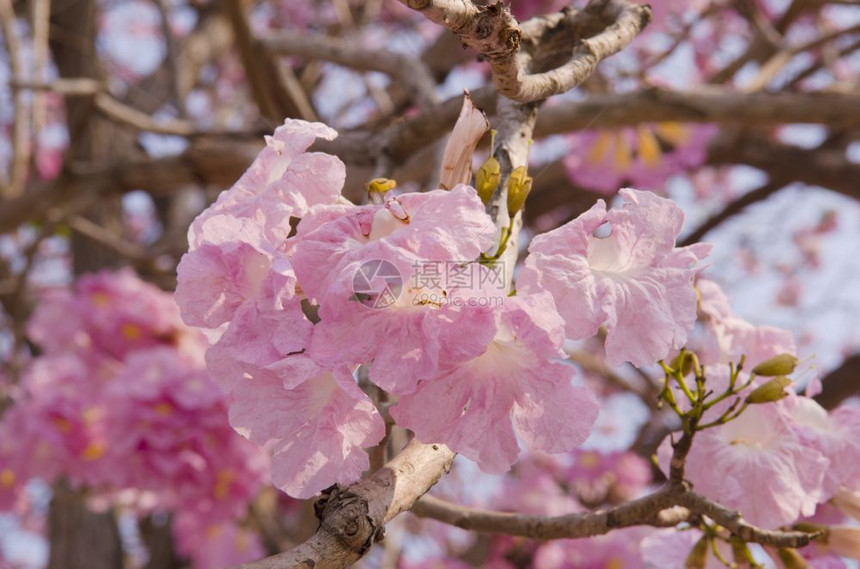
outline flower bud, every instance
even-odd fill
[[[481,166],[475,174],[476,184],[476,189],[480,198],[485,205],[488,204],[500,182],[501,174],[500,163],[491,155]]]
[[[760,363],[752,369],[752,373],[760,376],[769,377],[789,375],[793,372],[798,362],[797,357],[791,354],[783,353],[766,360]]]
[[[379,194],[383,194],[397,187],[397,183],[394,179],[380,178],[375,178],[367,183],[365,186],[366,191],[370,194],[376,193]]]
[[[785,568],[786,569],[806,569],[808,565],[805,559],[798,553],[796,549],[789,548],[778,549],[778,554],[780,561]]]
[[[528,176],[526,166],[519,166],[511,172],[508,182],[508,189],[507,204],[509,216],[513,218],[522,208],[526,199],[532,188],[533,178]]]
[[[751,404],[758,404],[774,402],[784,398],[787,394],[784,389],[793,382],[790,379],[784,376],[775,377],[753,390],[746,398],[746,403]]]
[[[693,358],[691,353],[683,349],[670,363],[669,366],[674,370],[681,371],[682,376],[686,377],[692,371],[693,363]]]
[[[705,569],[707,562],[709,540],[707,536],[703,536],[695,544],[687,557],[684,565],[685,569]]]

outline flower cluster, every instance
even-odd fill
[[[505,472],[517,458],[522,447],[553,453],[565,452],[584,442],[597,416],[597,402],[587,388],[574,384],[575,368],[564,360],[563,340],[593,336],[602,325],[608,329],[607,350],[613,362],[653,363],[683,345],[696,317],[695,264],[707,254],[708,246],[674,248],[684,215],[673,203],[645,192],[624,189],[625,206],[607,212],[603,201],[572,223],[534,240],[514,297],[509,292],[512,269],[483,254],[499,245],[499,233],[474,188],[463,185],[421,193],[379,196],[378,204],[354,205],[340,196],[345,166],[335,157],[306,151],[316,138],[332,139],[337,133],[322,125],[290,119],[277,129],[248,171],[191,225],[189,232],[190,249],[179,264],[176,297],[186,323],[204,328],[212,344],[206,358],[213,377],[230,397],[230,420],[235,429],[271,452],[274,483],[292,496],[307,497],[330,485],[355,481],[370,464],[363,449],[379,443],[386,429],[376,404],[356,383],[358,366],[367,366],[369,380],[397,401],[388,408],[391,418],[425,442],[445,443],[489,472]]]
[[[656,123],[612,130],[590,130],[571,136],[571,150],[564,160],[568,175],[574,183],[604,194],[611,194],[625,184],[657,190],[663,188],[667,179],[673,175],[697,168],[705,162],[708,143],[717,130],[711,125],[684,125],[676,123]]]
[[[221,566],[196,557],[205,551],[181,546],[221,528],[226,534],[244,531],[235,527],[266,478],[267,458],[229,428],[225,398],[205,370],[203,356],[206,340],[183,324],[171,295],[143,282],[128,270],[80,277],[72,290],[60,290],[43,298],[28,324],[28,335],[44,352],[26,368],[20,382],[20,394],[0,423],[0,507],[12,507],[12,495],[22,496],[23,485],[32,477],[50,481],[62,476],[76,487],[87,487],[93,496],[128,506],[139,514],[176,511],[183,521],[173,526],[183,553],[191,556],[198,568]],[[241,561],[260,554],[258,542],[247,541]],[[231,542],[217,547],[235,550]]]

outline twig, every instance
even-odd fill
[[[435,93],[436,83],[426,66],[420,60],[384,49],[365,48],[350,41],[291,30],[289,33],[272,34],[262,37],[258,40],[269,52],[293,55],[312,60],[322,60],[336,63],[356,71],[377,71],[385,73],[406,86],[416,101],[422,106],[430,104],[436,101]]]
[[[48,56],[50,5],[51,0],[33,0],[32,7],[33,51],[33,79],[38,80],[44,80]],[[40,93],[34,93],[32,105],[32,117],[33,133],[37,136],[45,126],[46,119],[45,96]]]
[[[23,190],[29,167],[30,156],[29,125],[29,114],[26,110],[26,103],[21,93],[16,92],[13,96],[14,112],[14,118],[12,142],[12,157],[8,187],[1,189],[0,197],[10,198],[19,196]],[[23,57],[16,26],[16,17],[11,0],[0,0],[0,22],[5,40],[5,46],[9,58],[12,81],[19,81],[24,77],[21,66]]]
[[[170,83],[173,99],[180,116],[184,119],[187,115],[184,100],[184,94],[181,89],[180,84],[180,74],[178,60],[178,52],[173,34],[170,25],[168,9],[164,0],[154,0],[160,16],[160,25],[166,48],[165,64],[170,74]]]

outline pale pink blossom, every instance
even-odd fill
[[[496,230],[472,187],[459,186],[448,192],[438,190],[421,194],[407,194],[390,200],[383,206],[368,206],[347,210],[337,207],[333,217],[322,208],[312,210],[309,224],[301,221],[291,257],[303,294],[319,303],[320,322],[315,326],[311,356],[328,365],[365,363],[372,360],[371,379],[384,389],[401,394],[413,391],[418,380],[432,378],[443,362],[475,356],[491,338],[482,336],[480,322],[489,323],[492,319],[487,306],[471,310],[454,307],[454,297],[463,299],[474,291],[498,286],[498,275],[472,261],[495,240]],[[458,270],[469,273],[469,283],[454,282],[452,275]],[[472,328],[461,319],[466,313],[471,320]],[[504,282],[499,296],[505,298]]]
[[[845,406],[829,412],[815,401],[807,397],[791,395],[780,403],[787,411],[792,421],[792,426],[804,442],[827,458],[831,462],[824,479],[824,499],[830,498],[838,492],[841,486],[852,488],[860,488],[860,408]]]
[[[684,213],[673,203],[648,192],[626,189],[620,191],[625,200],[624,206],[607,212],[605,203],[601,200],[581,216],[560,228],[535,237],[529,248],[530,253],[518,278],[518,290],[529,293],[546,290],[552,293],[559,312],[565,319],[567,336],[573,339],[582,339],[594,336],[602,325],[607,329],[606,351],[608,361],[615,366],[627,360],[640,368],[666,357],[671,349],[683,346],[696,319],[696,294],[692,281],[697,272],[695,264],[708,254],[710,246],[705,243],[677,249],[674,244],[683,224]]]
[[[806,445],[792,427],[789,417],[776,404],[751,405],[738,418],[723,425],[707,429],[697,434],[687,458],[686,477],[693,485],[694,490],[728,507],[741,511],[746,520],[761,527],[772,528],[793,522],[801,516],[813,515],[817,504],[824,498],[824,477],[830,463],[822,454]],[[662,444],[658,453],[665,470],[671,453],[668,438]]]
[[[361,449],[377,444],[385,434],[384,423],[370,399],[358,388],[352,375],[345,368],[330,372],[320,368],[315,375],[291,389],[285,388],[284,382],[276,378],[265,376],[241,383],[233,390],[233,402],[230,408],[230,421],[235,429],[252,441],[267,448],[272,456],[272,477],[274,484],[290,495],[299,498],[309,498],[319,491],[335,483],[348,484],[358,479],[369,466],[367,454]]]
[[[416,392],[403,396],[390,412],[399,424],[413,430],[420,440],[444,443],[475,462],[486,472],[505,472],[520,453],[517,434],[528,449],[554,453],[567,451],[585,441],[599,410],[593,395],[585,388],[572,386],[574,368],[559,361],[563,324],[546,293],[509,298],[501,310],[495,310],[495,334],[483,353],[471,360],[443,371],[437,378],[421,382]]]
[[[260,311],[255,304],[247,303],[237,311],[225,332],[206,354],[207,366],[214,380],[225,393],[230,393],[239,384],[261,378],[282,381],[285,387],[290,388],[302,382],[317,369],[316,364],[304,354],[310,343],[313,326],[303,314],[299,300],[294,300],[279,310]]]
[[[756,326],[739,317],[732,312],[727,296],[716,282],[706,279],[698,279],[696,285],[700,294],[699,309],[704,325],[701,334],[696,335],[693,347],[702,363],[706,365],[739,361],[741,355],[746,355],[746,367],[750,368],[767,359],[783,353],[796,353],[796,346],[793,334],[789,331],[766,325]]]
[[[232,318],[237,308],[259,294],[264,280],[271,268],[273,254],[266,245],[260,226],[250,219],[240,219],[225,215],[216,215],[205,219],[199,225],[199,244],[183,256],[177,268],[177,282],[175,298],[182,311],[183,320],[189,325],[210,328],[216,328]]]
[[[288,118],[271,136],[266,136],[266,145],[248,169],[230,189],[222,192],[216,201],[194,221],[189,229],[189,243],[192,250],[200,244],[201,224],[214,215],[226,215],[254,220],[262,229],[267,239],[276,247],[290,234],[290,217],[302,217],[312,205],[334,203],[339,200],[345,176],[345,166],[336,156],[306,151],[317,138],[331,140],[337,136],[336,131],[320,123],[312,123]]]

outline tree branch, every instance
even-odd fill
[[[493,65],[494,80],[499,93],[519,102],[535,101],[565,92],[578,86],[590,77],[600,62],[630,44],[649,22],[651,13],[648,5],[630,3],[624,0],[592,0],[581,12],[570,11],[554,25],[541,30],[541,39],[527,34],[523,41],[537,46],[535,57],[549,42],[542,37],[568,37],[576,42],[571,55],[563,64],[546,71],[529,73],[526,69],[527,58],[514,59],[512,66]],[[534,57],[531,67],[541,68],[545,66],[544,58]],[[598,30],[593,36],[587,32]]]
[[[326,491],[316,505],[320,526],[315,534],[307,541],[293,549],[258,561],[241,565],[237,569],[284,569],[289,568],[326,569],[345,568],[359,560],[375,542],[384,537],[384,524],[409,508],[449,470],[455,454],[444,445],[429,445],[413,440],[393,459],[371,476],[347,487],[335,486]]]
[[[791,531],[775,531],[762,529],[746,523],[740,514],[692,491],[689,483],[683,480],[686,459],[694,437],[695,427],[693,423],[674,446],[670,464],[670,479],[661,488],[649,495],[611,508],[560,516],[542,516],[500,512],[461,506],[429,496],[424,497],[411,509],[416,515],[433,519],[468,530],[519,536],[537,539],[581,538],[605,534],[615,529],[639,525],[667,527],[702,516],[708,517],[745,541],[778,547],[803,547],[819,534]]]
[[[12,156],[8,187],[0,187],[0,198],[10,198],[19,196],[23,190],[29,167],[30,157],[30,145],[29,114],[26,110],[26,101],[20,92],[13,92],[14,118],[12,138]],[[13,82],[22,79],[23,75],[21,67],[23,54],[16,28],[16,17],[11,0],[0,0],[0,26],[2,30]]]
[[[385,49],[377,49],[365,48],[354,43],[337,38],[292,30],[287,33],[271,34],[258,39],[259,43],[269,52],[299,56],[306,59],[330,61],[357,71],[379,71],[387,74],[407,87],[412,97],[423,107],[436,101],[435,93],[436,83],[428,68],[420,60]]]

